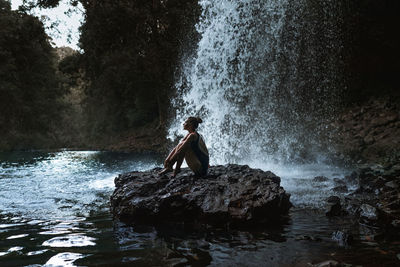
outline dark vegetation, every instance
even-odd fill
[[[343,29],[345,35],[344,40],[347,62],[348,84],[347,97],[348,103],[357,102],[363,102],[373,97],[377,97],[388,96],[395,99],[400,99],[400,90],[397,75],[399,71],[400,48],[400,37],[398,33],[398,15],[400,8],[400,2],[395,0],[363,0],[361,1],[345,0],[345,18]]]
[[[56,73],[56,67],[53,49],[50,45],[42,24],[38,18],[28,15],[23,12],[11,11],[10,3],[4,0],[0,0],[0,149],[14,149],[30,147],[39,147],[45,144],[52,145],[56,141],[51,134],[55,122],[59,120],[61,115],[59,111],[63,108],[60,98],[64,93],[63,89],[59,85],[59,78]]]
[[[59,4],[59,0],[26,1],[19,11],[11,11],[9,2],[0,0],[1,5],[0,54],[2,58],[0,72],[1,80],[0,149],[16,149],[58,147],[93,148],[106,148],[111,142],[118,142],[118,137],[121,133],[134,134],[138,128],[149,127],[156,128],[158,134],[164,135],[170,98],[173,93],[174,73],[176,71],[182,40],[194,35],[194,26],[198,16],[197,1],[190,0],[184,1],[137,0],[79,1],[83,6],[85,14],[85,21],[81,28],[80,46],[83,53],[69,51],[65,48],[52,49],[49,40],[39,19],[27,14],[30,9],[38,6],[42,8],[52,8]],[[77,5],[78,1],[69,1],[72,9]]]
[[[89,148],[106,148],[123,136],[136,135],[138,129],[153,128],[155,134],[163,136],[168,117],[170,99],[174,93],[174,74],[179,66],[179,61],[183,49],[194,49],[197,36],[194,27],[200,11],[196,0],[131,0],[78,0],[69,0],[72,9],[80,2],[84,8],[85,20],[81,28],[80,53],[66,48],[52,48],[42,22],[37,18],[27,14],[32,7],[52,8],[59,4],[59,0],[48,0],[26,1],[19,11],[11,11],[9,1],[0,0],[0,150],[60,147]],[[399,3],[393,0],[376,1],[372,0],[354,1],[342,0],[345,69],[347,74],[347,103],[362,102],[372,97],[390,96],[398,98],[400,94],[397,81],[399,38],[397,32],[397,14]]]
[[[173,83],[173,79],[182,37],[195,24],[195,1],[159,1],[137,0],[99,1],[91,0],[82,2],[86,12],[86,20],[81,29],[80,45],[84,52],[82,56],[82,66],[90,83],[86,88],[87,100],[87,110],[89,135],[97,139],[147,124],[156,120],[160,129],[164,129]]]

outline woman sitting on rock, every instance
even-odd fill
[[[174,177],[180,172],[180,168],[184,159],[191,170],[197,175],[201,176],[206,175],[209,165],[209,156],[207,148],[203,139],[201,135],[195,131],[200,123],[202,123],[202,119],[194,117],[190,117],[183,123],[183,129],[189,132],[182,140],[170,153],[166,159],[164,163],[164,169],[159,173],[162,174],[173,171],[173,166],[176,161],[176,166],[174,171],[172,177]]]

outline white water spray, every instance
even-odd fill
[[[182,63],[182,71],[177,84],[178,95],[172,104],[176,110],[176,116],[169,130],[169,138],[174,139],[183,133],[182,122],[189,116],[200,116],[204,122],[199,128],[209,147],[212,164],[240,163],[265,169],[272,165],[311,162],[317,162],[329,152],[329,146],[322,142],[321,131],[332,112],[341,82],[340,67],[340,39],[337,34],[340,17],[333,14],[338,7],[333,0],[317,3],[305,0],[301,1],[249,0],[243,1],[225,0],[203,1],[198,2],[203,10],[196,28],[201,36],[196,53],[192,58]]]

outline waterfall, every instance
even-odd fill
[[[197,45],[196,54],[182,61],[182,69],[176,83],[177,95],[172,104],[176,112],[169,130],[169,138],[174,139],[183,134],[182,123],[188,116],[200,116],[204,121],[199,128],[199,132],[203,135],[210,150],[211,164],[240,163],[244,164],[259,163],[277,163],[316,162],[325,158],[332,152],[328,141],[324,136],[324,131],[338,104],[341,91],[344,87],[342,49],[340,34],[341,21],[340,12],[340,1],[282,0],[199,0],[202,12],[196,27],[201,39]]]

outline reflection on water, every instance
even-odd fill
[[[97,244],[94,242],[96,239],[91,237],[87,237],[84,233],[73,233],[75,234],[71,234],[52,238],[51,239],[44,242],[43,242],[42,246],[59,247],[76,247],[93,246]]]
[[[0,265],[18,265],[44,264],[58,266],[72,266],[76,260],[87,256],[91,246],[95,249],[91,252],[97,251],[111,243],[111,252],[119,249],[113,244],[112,231],[112,221],[109,212],[109,198],[114,188],[114,179],[119,173],[137,170],[146,170],[158,166],[160,161],[156,155],[146,154],[137,155],[133,154],[89,151],[74,151],[46,152],[35,151],[25,152],[0,153]]]
[[[275,170],[282,178],[282,184],[290,192],[298,207],[290,212],[289,221],[281,227],[239,230],[225,229],[211,229],[205,232],[194,231],[186,225],[168,225],[163,227],[131,226],[120,223],[113,223],[109,208],[109,197],[114,189],[113,180],[120,172],[149,169],[161,165],[161,161],[156,155],[139,155],[119,153],[74,151],[49,152],[35,152],[0,153],[0,266],[91,266],[95,265],[164,266],[172,265],[215,266],[281,266],[306,265],[310,262],[314,263],[328,259],[335,259],[357,264],[382,263],[388,266],[398,264],[396,255],[399,251],[390,244],[380,244],[369,241],[371,233],[345,218],[329,219],[320,211],[311,208],[313,201],[318,202],[328,190],[335,171],[323,174],[330,179],[325,182],[315,183],[311,178],[319,173],[316,166],[315,172],[292,168]],[[350,248],[339,247],[331,238],[331,233],[339,229],[347,229],[354,234],[358,242]],[[302,238],[309,235],[314,238]]]
[[[67,252],[65,253],[60,253],[50,258],[46,263],[46,265],[57,266],[76,266],[72,263],[76,260],[84,257],[84,255],[77,253],[73,253]]]

